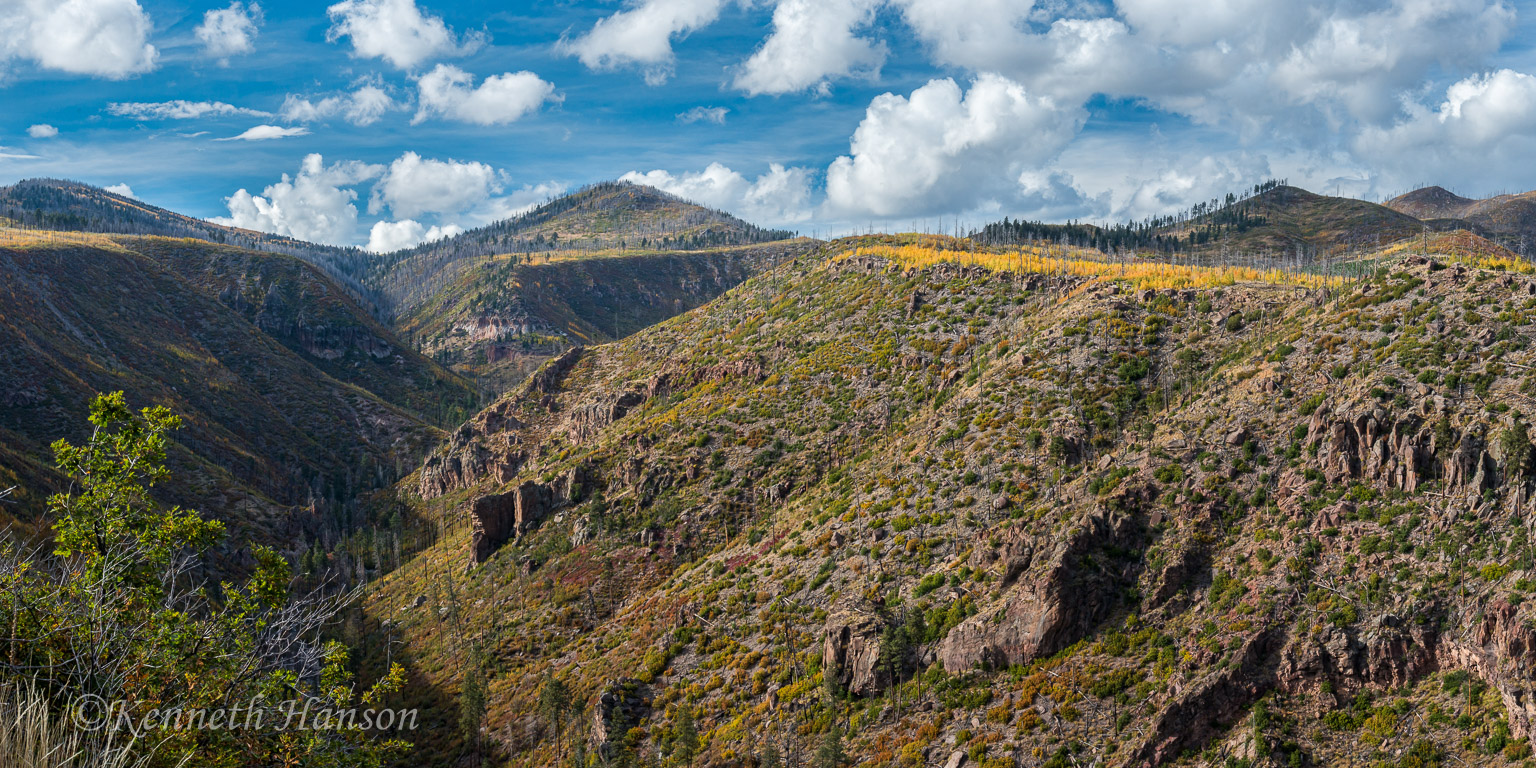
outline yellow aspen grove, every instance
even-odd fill
[[[999,252],[962,251],[913,245],[901,246],[876,245],[860,247],[846,253],[838,258],[869,256],[885,258],[904,267],[924,268],[946,263],[963,263],[991,270],[1108,279],[1128,283],[1138,288],[1169,289],[1220,287],[1243,283],[1264,283],[1315,288],[1337,287],[1344,284],[1345,278],[1271,268],[1267,269],[1237,266],[1193,266],[1127,258],[1112,260],[1098,260],[1088,254],[1103,257],[1096,252],[1028,247]]]

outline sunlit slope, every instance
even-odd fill
[[[935,238],[862,238],[789,263],[696,310],[612,344],[565,357],[464,425],[401,490],[401,499],[440,529],[442,539],[378,584],[368,603],[375,630],[402,641],[422,701],[436,704],[448,725],[465,675],[481,675],[491,691],[484,733],[505,765],[559,765],[578,752],[665,762],[687,713],[699,734],[699,764],[737,765],[772,743],[782,755],[813,755],[836,722],[856,765],[1125,765],[1334,764],[1399,758],[1519,766],[1533,717],[1528,704],[1530,535],[1521,521],[1534,485],[1530,433],[1521,429],[1536,284],[1516,267],[1443,251],[1385,253],[1352,275],[1157,267],[1142,276],[1082,252],[1030,261]],[[567,681],[582,712],[558,742],[537,691],[551,676]],[[453,762],[467,743],[447,728],[424,737],[421,760]]]

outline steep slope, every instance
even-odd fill
[[[0,231],[0,406],[0,435],[5,436],[0,483],[19,482],[19,514],[33,515],[52,486],[47,445],[56,438],[79,439],[89,398],[97,392],[123,390],[134,405],[165,404],[184,417],[187,426],[177,437],[178,485],[166,489],[171,499],[236,522],[261,525],[263,534],[291,546],[299,537],[286,538],[281,526],[315,521],[286,521],[289,506],[305,505],[327,522],[361,490],[386,484],[441,436],[433,422],[447,422],[474,405],[476,397],[462,381],[403,345],[325,275],[301,260],[187,239]]]
[[[374,299],[357,280],[367,269],[372,256],[360,249],[325,246],[277,235],[225,226],[194,218],[81,183],[55,179],[28,179],[0,189],[0,218],[10,219],[17,226],[48,230],[192,238],[254,250],[297,256],[322,268],[373,309]]]
[[[1528,249],[1536,239],[1536,192],[1499,196],[1483,200],[1473,200],[1457,196],[1439,187],[1427,187],[1390,200],[1385,204],[1390,208],[1421,218],[1454,219],[1463,221],[1498,238],[1507,245]]]
[[[786,243],[791,233],[764,229],[648,187],[616,182],[595,185],[496,224],[394,254],[372,255],[355,248],[334,248],[205,222],[80,183],[35,178],[0,188],[0,219],[31,230],[173,236],[296,256],[321,268],[374,316],[391,321],[413,346],[476,380],[481,391],[497,395],[565,346],[622,336],[708,301],[773,262],[805,248],[803,243]],[[283,292],[271,308],[251,303],[251,296],[226,296],[249,318],[262,311],[271,322],[274,310],[298,306]],[[350,382],[355,372],[347,361],[332,362],[322,353],[315,355],[327,373]],[[212,270],[205,278],[224,280],[223,265],[199,263],[188,268]],[[434,394],[409,407],[443,408]],[[347,343],[347,339],[304,339],[303,345]],[[403,396],[415,391],[408,385],[393,394]],[[387,378],[364,386],[387,385]]]
[[[857,765],[1440,765],[1517,765],[1531,754],[1531,626],[1533,446],[1519,411],[1528,410],[1536,278],[1484,268],[1486,255],[1405,257],[1370,281],[1093,260],[872,240],[843,243],[754,279],[709,305],[607,346],[572,350],[461,428],[402,490],[403,501],[443,525],[444,537],[380,583],[368,602],[374,629],[401,642],[422,699],[453,723],[452,698],[467,674],[486,677],[491,695],[484,733],[500,764],[554,766],[583,755],[660,761],[679,749],[685,719],[699,733],[697,765],[743,765],[770,746],[800,764],[839,728]],[[540,683],[566,680],[582,713],[556,724],[539,712]],[[446,728],[424,736],[418,760],[450,762],[473,748]]]
[[[535,254],[621,254],[628,251],[701,250],[789,239],[790,233],[759,228],[724,213],[703,208],[652,188],[619,181],[593,186],[549,202],[523,214],[492,225],[382,257],[368,282],[389,297],[398,311],[408,312],[458,280],[463,270],[472,268],[485,257],[521,253],[527,261]]]
[[[456,280],[398,318],[395,326],[427,355],[480,382],[483,389],[499,394],[520,382],[541,363],[572,345],[609,342],[704,304],[776,262],[791,259],[815,247],[807,241],[795,241],[694,252],[630,252],[621,254],[545,257],[500,256],[479,260],[459,273]]]
[[[570,345],[609,341],[705,303],[776,261],[788,258],[810,247],[805,241],[791,241],[787,232],[762,229],[724,213],[697,206],[652,188],[626,183],[604,183],[570,194],[500,223],[381,258],[368,283],[389,298],[398,330],[438,361],[478,380],[485,391],[499,394],[523,379],[533,368]]]

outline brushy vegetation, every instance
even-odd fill
[[[0,649],[0,684],[22,708],[14,715],[26,729],[6,737],[0,748],[49,753],[63,767],[78,750],[127,749],[111,759],[147,766],[250,766],[297,765],[345,768],[377,766],[406,747],[403,741],[376,738],[357,727],[285,730],[285,701],[333,710],[383,706],[383,697],[403,685],[403,670],[397,666],[361,695],[355,691],[346,648],[322,637],[326,626],[353,597],[345,593],[297,598],[290,594],[292,570],[275,551],[259,547],[253,552],[254,570],[244,583],[221,582],[216,589],[199,578],[202,557],[223,538],[224,526],[195,512],[157,504],[150,492],[169,473],[164,464],[170,434],[181,421],[161,406],[132,412],[121,393],[99,396],[90,407],[91,436],[80,446],[61,440],[53,444],[59,470],[72,480],[71,489],[50,498],[50,519],[57,521],[51,554],[10,538],[0,539],[0,625],[9,629]],[[114,742],[72,732],[68,713],[81,712],[82,697],[117,705],[113,722],[139,724],[139,733],[118,731]],[[263,728],[187,728],[165,713],[229,710],[239,705],[262,713]]]

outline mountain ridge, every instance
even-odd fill
[[[1412,211],[1420,211],[1441,218],[1463,220],[1499,237],[1507,245],[1526,252],[1536,239],[1536,192],[1505,194],[1478,200],[1457,196],[1439,187],[1423,188],[1389,200],[1385,205],[1414,215]]]
[[[165,404],[183,415],[186,428],[176,435],[172,458],[179,482],[164,489],[168,498],[228,520],[244,533],[294,546],[308,526],[335,526],[354,494],[386,483],[442,436],[438,425],[456,419],[448,405],[470,410],[478,401],[467,383],[408,348],[326,273],[299,257],[247,250],[194,239],[0,230],[0,265],[7,277],[0,292],[0,426],[9,439],[2,474],[21,481],[16,514],[34,520],[47,491],[57,486],[46,445],[62,436],[78,439],[84,405],[98,392],[125,391],[134,405]]]

